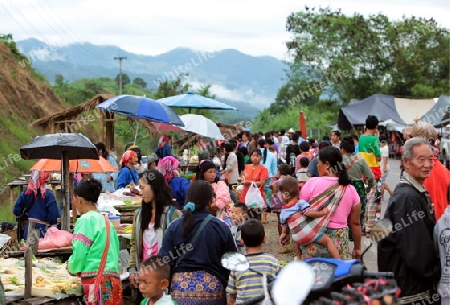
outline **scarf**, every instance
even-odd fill
[[[37,170],[32,170],[31,173],[31,178],[28,184],[27,189],[25,192],[26,195],[34,193],[34,197],[36,198],[38,189],[40,189],[41,197],[43,199],[45,199],[46,195],[46,190],[45,183],[49,180],[50,176],[51,175],[47,172],[41,172]]]
[[[174,177],[178,177],[179,175],[179,171],[178,173],[177,169],[179,166],[179,162],[175,157],[171,156],[166,156],[158,162],[157,170],[162,174],[167,182],[168,182]]]
[[[135,151],[129,150],[127,151],[122,155],[121,162],[125,167],[127,163],[132,157],[137,156],[137,153]]]
[[[165,146],[164,145],[168,143],[168,139],[169,139],[168,135],[164,134],[160,137],[160,138],[158,142],[158,148],[161,149]]]

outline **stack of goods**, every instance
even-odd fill
[[[120,212],[121,217],[120,218],[121,223],[131,223],[133,222],[134,214],[137,209],[141,207],[142,203],[142,198],[138,196],[136,200],[134,200],[128,199],[123,201],[124,205],[114,206],[115,209]]]

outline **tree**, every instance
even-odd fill
[[[190,86],[189,84],[184,82],[184,79],[185,75],[180,75],[175,79],[171,81],[162,81],[160,82],[155,94],[155,98],[158,99],[177,95],[189,92]]]
[[[130,79],[128,75],[124,73],[122,73],[122,88],[123,88],[128,84],[130,84]],[[115,81],[120,88],[119,80],[120,78],[120,74],[118,74],[115,79]]]
[[[13,39],[13,38],[12,34],[4,34],[0,33],[0,42],[1,42],[7,46],[16,58],[20,61],[25,61],[29,60],[25,55],[21,53],[17,47],[16,43]]]
[[[435,20],[414,17],[404,18],[399,21],[391,21],[383,14],[371,15],[366,18],[360,14],[349,16],[343,15],[340,10],[333,11],[329,8],[311,9],[305,6],[305,11],[291,14],[287,19],[287,29],[294,36],[286,44],[288,49],[294,60],[290,67],[289,83],[296,79],[305,79],[304,65],[310,66],[306,80],[315,82],[316,87],[323,88],[329,86],[346,103],[352,98],[362,99],[376,93],[382,93],[407,97],[433,97],[449,91],[449,31],[444,28],[439,28]]]
[[[196,93],[202,96],[214,99],[216,98],[216,96],[215,94],[211,94],[210,91],[211,86],[210,84],[202,86],[200,89],[198,89]]]
[[[55,77],[55,81],[56,87],[60,87],[60,88],[65,86],[68,83],[65,80],[64,76],[61,74],[56,74]]]
[[[147,83],[141,78],[136,78],[133,80],[133,84],[139,87],[140,88],[145,89],[147,87]]]

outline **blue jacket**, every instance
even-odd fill
[[[169,144],[165,144],[162,149],[157,147],[155,150],[155,154],[161,159],[167,156],[171,156],[171,146]]]
[[[117,190],[125,187],[132,182],[136,185],[138,185],[139,179],[139,175],[137,171],[128,167],[123,167],[120,171],[118,175],[116,187],[115,189]]]
[[[189,182],[186,178],[180,177],[174,177],[170,180],[169,185],[170,186],[172,193],[172,197],[177,200],[176,201],[176,202],[179,207],[183,207],[185,203],[185,199],[187,194],[187,191],[190,185],[190,180]]]
[[[23,213],[24,209],[31,203],[31,208],[27,211],[28,218],[35,218],[50,225],[54,225],[57,223],[57,219],[60,218],[60,214],[54,194],[50,190],[46,190],[45,199],[42,199],[40,192],[37,193],[36,199],[34,199],[34,193],[29,194],[25,194],[26,190],[24,190],[20,195],[15,204],[13,210],[14,215],[19,216]],[[40,238],[44,237],[48,227],[46,225],[37,223],[36,227],[40,232]],[[28,227],[28,222],[26,222],[24,230],[24,239],[28,238],[27,237]],[[31,202],[34,200],[33,204]]]

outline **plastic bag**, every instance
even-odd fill
[[[39,244],[38,249],[40,250],[58,248],[66,247],[70,247],[72,244],[73,234],[70,233],[64,230],[59,230],[55,227],[50,227],[47,231],[44,237],[39,240]]]
[[[260,188],[257,186],[255,182],[252,182],[247,193],[245,197],[245,203],[248,208],[265,208],[265,201],[263,197],[262,196]]]

